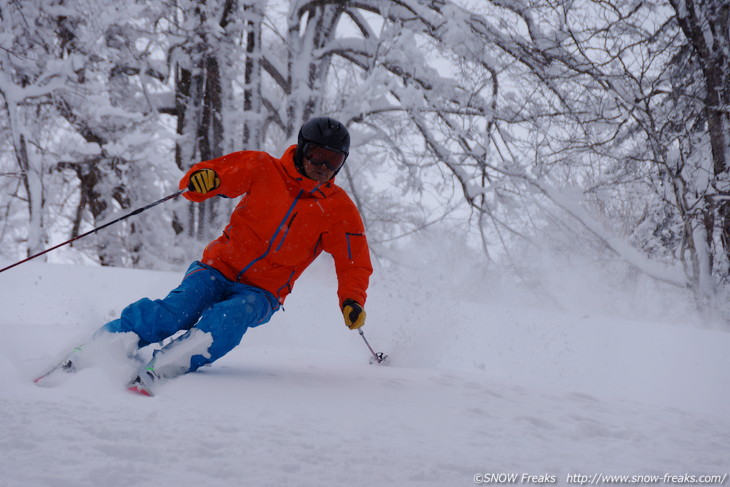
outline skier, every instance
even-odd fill
[[[363,326],[366,314],[363,308],[372,268],[362,220],[353,202],[333,180],[349,154],[350,135],[344,125],[329,117],[316,117],[304,123],[299,131],[297,144],[288,148],[280,159],[259,151],[240,151],[193,165],[180,182],[180,189],[189,188],[182,196],[195,203],[217,196],[235,198],[243,195],[221,236],[208,244],[200,260],[192,263],[179,286],[161,300],[142,299],[126,307],[119,318],[107,323],[95,335],[95,339],[117,333],[133,337],[130,356],[140,348],[186,331],[158,351],[128,386],[130,390],[151,396],[154,384],[193,371],[220,358],[237,346],[247,329],[267,323],[292,290],[295,281],[322,251],[332,254],[338,279],[338,296],[345,323],[352,331]],[[81,346],[67,359],[70,368],[83,351]]]

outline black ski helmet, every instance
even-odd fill
[[[349,153],[350,137],[349,133],[346,127],[337,120],[327,117],[316,117],[309,120],[302,125],[299,132],[295,160],[298,169],[303,172],[301,168],[304,151],[307,144],[311,143],[344,154],[346,159]]]

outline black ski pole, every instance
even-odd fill
[[[188,190],[186,189],[179,190],[159,200],[137,209],[128,214],[114,220],[73,238],[29,257],[4,268],[0,269],[0,273],[52,251],[96,232],[130,217],[141,213],[155,206],[174,198]]]
[[[378,364],[383,363],[388,359],[388,356],[381,352],[376,353],[371,346],[366,338],[362,329],[357,329],[360,335],[373,356],[373,359],[371,359],[371,364],[374,359]]]

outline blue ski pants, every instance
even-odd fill
[[[144,298],[126,307],[119,318],[108,323],[101,328],[112,333],[133,332],[139,336],[139,348],[161,341],[180,331],[196,328],[211,335],[212,342],[205,355],[199,354],[191,357],[189,373],[220,358],[237,346],[248,328],[258,326],[268,322],[280,305],[274,295],[263,289],[229,280],[213,268],[196,261],[191,264],[180,285],[169,293],[164,299],[152,300]]]

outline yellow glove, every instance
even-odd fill
[[[220,185],[220,179],[215,171],[211,169],[202,169],[191,173],[190,180],[188,187],[190,190],[201,194],[205,194],[219,187]]]
[[[365,322],[366,314],[362,306],[354,300],[348,298],[344,300],[342,310],[345,322],[349,329],[353,330],[361,328]]]

